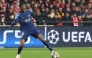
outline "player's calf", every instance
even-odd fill
[[[47,48],[52,52],[51,56],[53,57],[51,58],[60,58],[59,54],[56,52],[54,52],[54,51],[48,42],[44,40],[43,36],[40,34],[38,34],[38,37]]]
[[[52,48],[47,41],[46,42],[41,34],[38,34],[38,39],[49,49],[52,53],[53,49]]]
[[[16,58],[20,58],[20,54],[23,48],[25,41],[25,39],[21,39],[20,42],[20,46],[19,46]]]
[[[23,48],[25,41],[25,39],[21,39],[20,42],[20,46],[19,46],[17,54],[19,55],[21,52]]]

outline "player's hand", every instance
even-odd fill
[[[11,26],[11,29],[14,25],[13,23]]]
[[[16,21],[13,21],[11,27],[12,28],[16,23]]]
[[[37,21],[38,22],[36,22],[38,26],[40,22]]]

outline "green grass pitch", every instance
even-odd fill
[[[86,48],[86,47],[81,48],[83,47],[79,48],[79,47],[74,48],[70,47],[72,48],[66,48],[62,47],[64,48],[54,48],[55,51],[59,52],[60,56],[60,58],[92,58],[92,48],[90,47]],[[52,58],[50,56],[51,52],[46,48],[24,48],[21,54],[21,58]],[[3,49],[0,49],[0,58],[15,58],[17,52],[17,48],[7,48]]]

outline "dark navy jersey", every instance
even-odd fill
[[[18,12],[15,17],[14,21],[18,22],[19,24],[20,22],[20,28],[21,32],[23,30],[30,30],[35,28],[35,26],[32,20],[32,16],[31,15],[33,12],[30,10],[26,10],[26,13],[24,13]]]

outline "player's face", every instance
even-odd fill
[[[23,4],[23,6],[22,4],[20,8],[22,12],[25,12],[26,10],[26,4]]]

